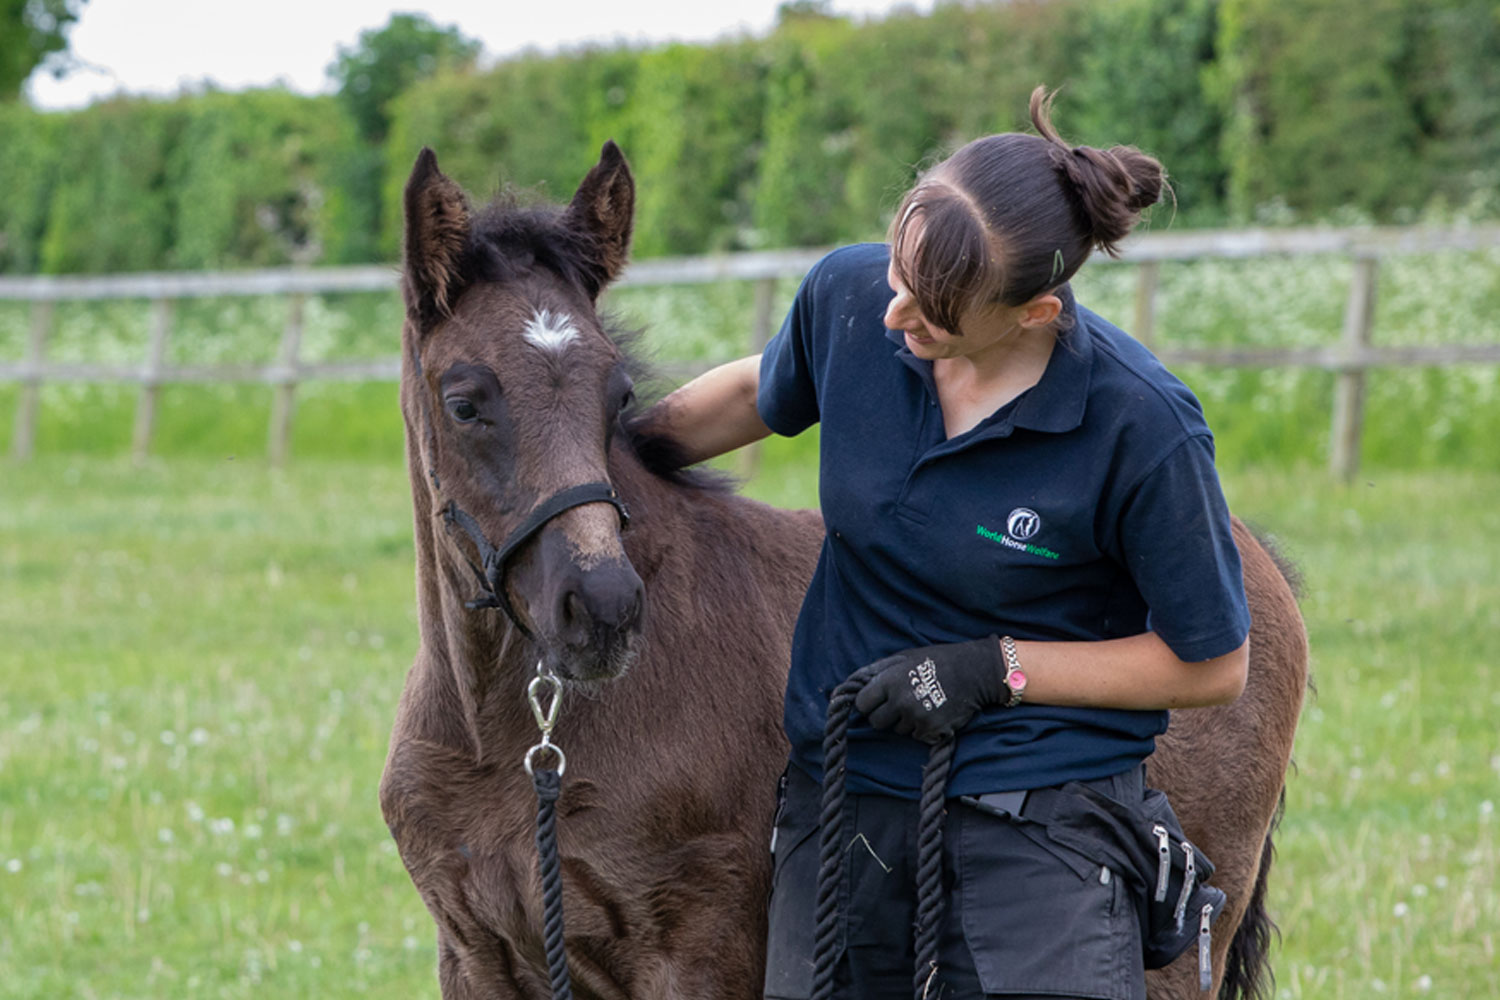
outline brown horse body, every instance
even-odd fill
[[[401,701],[381,790],[382,808],[405,864],[437,924],[440,981],[444,998],[547,998],[532,788],[520,762],[538,735],[524,692],[539,658],[569,682],[556,739],[569,755],[558,812],[569,964],[579,998],[754,998],[761,992],[775,778],[785,760],[780,710],[792,630],[823,532],[815,513],[778,511],[704,482],[659,471],[652,443],[628,432],[628,360],[597,319],[594,300],[625,264],[634,191],[623,157],[610,143],[566,210],[495,208],[476,215],[425,150],[408,185],[402,399],[414,508],[421,645]],[[1236,522],[1254,620],[1250,685],[1233,706],[1176,713],[1149,766],[1152,783],[1167,790],[1188,834],[1219,866],[1213,881],[1230,897],[1215,933],[1215,970],[1222,977],[1233,928],[1240,927],[1230,984],[1250,988],[1263,969],[1267,927],[1261,897],[1269,843],[1305,681],[1306,638],[1291,590],[1265,550]],[[611,482],[634,516],[623,533],[613,507],[597,502],[561,513],[521,549],[499,580],[534,641],[494,610],[472,610],[474,549],[443,515],[450,502],[470,513],[490,540],[505,538],[543,498],[571,485]],[[1196,995],[1196,966],[1151,974],[1153,997]]]

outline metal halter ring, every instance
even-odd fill
[[[560,778],[565,772],[567,763],[565,755],[560,747],[545,740],[529,749],[524,758],[524,766],[528,775],[534,775],[534,758],[539,752],[549,751],[556,755],[557,761],[556,770]]]

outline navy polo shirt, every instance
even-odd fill
[[[930,363],[914,356],[881,320],[893,293],[886,282],[888,249],[870,243],[836,250],[811,269],[761,363],[758,410],[772,431],[791,436],[820,421],[820,500],[826,531],[820,558],[796,626],[784,720],[794,762],[814,776],[821,774],[822,736],[830,691],[856,669],[904,649],[998,634],[1033,640],[1100,640],[1155,631],[1183,661],[1201,661],[1231,652],[1246,639],[1249,623],[1239,558],[1213,462],[1212,437],[1193,394],[1140,344],[1063,293],[1065,329],[1039,382],[970,430],[947,439]],[[950,796],[1012,790],[1109,776],[1146,758],[1167,724],[1167,712],[1068,708],[1028,704],[983,711],[961,732],[949,785]],[[909,738],[874,730],[857,714],[850,732],[849,789],[916,798],[928,747]]]

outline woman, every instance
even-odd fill
[[[1213,466],[1212,438],[1195,397],[1137,342],[1075,302],[1067,283],[1095,246],[1111,253],[1165,186],[1161,164],[1133,148],[1068,147],[1050,124],[1050,98],[1038,87],[1030,103],[1037,135],[1003,134],[974,141],[922,176],[897,209],[887,244],[841,248],[814,266],[766,353],[713,370],[669,396],[649,418],[699,460],[764,437],[821,424],[820,500],[828,534],[795,633],[784,721],[792,752],[777,826],[766,996],[809,995],[821,742],[830,691],[859,667],[878,662],[882,669],[860,694],[849,744],[846,879],[838,996],[911,997],[916,803],[928,743],[957,733],[945,843],[946,918],[931,996],[1144,997],[1140,881],[1051,837],[1033,804],[1081,801],[1093,792],[1135,810],[1144,797],[1143,763],[1173,708],[1228,703],[1245,685],[1249,618],[1230,522]]]

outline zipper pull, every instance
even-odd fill
[[[1158,902],[1164,901],[1167,896],[1171,862],[1169,837],[1167,829],[1162,824],[1156,824],[1152,829],[1158,840],[1159,867],[1154,900]]]
[[[1210,990],[1213,978],[1211,952],[1212,943],[1210,926],[1213,913],[1212,903],[1203,905],[1200,917],[1198,944],[1199,974],[1200,991],[1206,992]]]
[[[1190,842],[1183,840],[1182,845],[1185,857],[1185,873],[1182,889],[1176,906],[1175,915],[1176,930],[1180,934],[1184,927],[1186,909],[1194,889],[1196,880],[1195,861],[1195,851]]]

